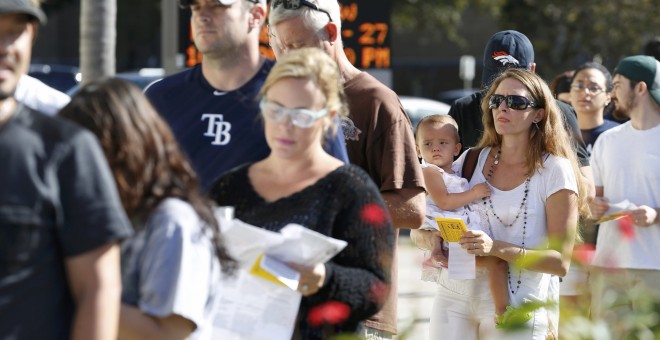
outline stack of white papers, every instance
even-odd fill
[[[302,295],[297,291],[299,273],[285,264],[292,263],[313,266],[319,263],[325,263],[346,247],[347,243],[321,234],[297,224],[288,224],[277,233],[253,226],[236,219],[231,220],[218,216],[224,241],[229,253],[239,262],[239,269],[234,278],[224,278],[220,284],[219,300],[215,316],[213,338],[224,339],[291,339]]]

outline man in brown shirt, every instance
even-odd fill
[[[395,228],[418,228],[423,222],[425,211],[425,193],[423,177],[416,154],[411,125],[395,93],[370,75],[359,70],[350,63],[344,52],[340,36],[341,28],[339,3],[334,0],[316,0],[293,2],[282,0],[272,0],[269,15],[269,38],[276,57],[284,55],[287,51],[303,47],[320,47],[336,60],[344,82],[344,87],[349,105],[349,118],[342,122],[350,161],[364,169],[379,188],[389,210]],[[392,254],[392,284],[389,298],[381,311],[366,322],[366,328],[363,334],[367,339],[390,339],[396,332],[396,278],[397,272],[395,254]]]

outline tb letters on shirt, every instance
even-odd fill
[[[223,121],[223,114],[203,113],[201,119],[203,121],[207,121],[207,129],[203,136],[209,137],[212,139],[211,144],[223,146],[228,144],[231,140],[231,123]]]

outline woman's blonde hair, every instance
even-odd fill
[[[483,147],[500,147],[503,138],[496,132],[492,112],[489,106],[489,99],[495,92],[500,83],[506,79],[514,79],[520,81],[528,91],[532,100],[536,103],[538,109],[544,109],[545,113],[539,122],[530,126],[530,146],[526,164],[529,175],[542,168],[544,155],[549,154],[565,158],[569,160],[574,171],[578,186],[578,206],[580,215],[585,217],[590,215],[587,203],[588,186],[580,171],[572,141],[566,129],[563,118],[550,89],[544,80],[537,75],[525,69],[511,68],[502,72],[493,82],[482,100],[481,104],[484,132],[478,146]]]
[[[326,100],[325,107],[329,112],[334,112],[340,117],[348,115],[348,108],[346,103],[342,80],[336,63],[329,55],[319,48],[301,48],[290,52],[278,60],[266,79],[264,84],[259,93],[259,98],[265,97],[266,94],[273,85],[282,79],[287,78],[308,79],[314,83],[325,97]],[[324,117],[326,124],[326,133],[335,134],[337,129],[337,125],[334,120],[328,116]]]

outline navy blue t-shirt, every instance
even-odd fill
[[[620,123],[606,119],[604,119],[604,123],[596,128],[590,129],[581,129],[581,134],[586,146],[587,151],[590,156],[594,144],[599,135],[608,130],[621,124]]]
[[[223,92],[214,89],[203,76],[200,65],[163,79],[153,84],[146,90],[146,94],[161,115],[169,124],[181,147],[189,158],[200,179],[202,187],[206,191],[217,177],[236,166],[261,160],[269,154],[270,150],[266,142],[262,121],[259,115],[260,111],[256,97],[275,61],[266,60],[256,75],[240,88],[233,91]],[[326,151],[347,163],[348,159],[342,131],[338,131],[334,140],[327,142]]]

